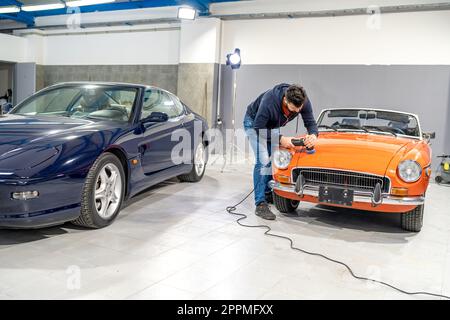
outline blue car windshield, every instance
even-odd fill
[[[137,95],[137,89],[110,86],[88,85],[74,86],[60,87],[39,93],[26,100],[13,109],[10,113],[22,115],[59,116],[63,116],[73,118],[93,118],[120,121],[126,122],[129,121]]]

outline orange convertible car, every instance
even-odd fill
[[[278,210],[285,213],[295,211],[301,201],[316,203],[332,206],[382,212],[401,213],[401,227],[407,231],[419,232],[422,227],[424,208],[424,199],[431,173],[431,150],[428,142],[435,135],[423,133],[417,116],[413,114],[384,110],[383,109],[326,109],[320,115],[318,121],[320,135],[315,147],[315,153],[308,153],[304,147],[297,147],[291,150],[281,149],[274,152],[273,163],[273,178],[274,202]]]

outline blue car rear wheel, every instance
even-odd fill
[[[207,161],[207,148],[203,142],[200,142],[195,149],[192,161],[192,168],[189,174],[181,175],[177,177],[183,182],[197,182],[202,179],[205,172]]]

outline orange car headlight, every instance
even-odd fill
[[[277,150],[274,152],[273,159],[273,163],[276,168],[281,169],[286,169],[289,165],[292,158],[292,156],[290,152],[286,150]]]
[[[412,183],[417,181],[421,177],[422,171],[420,164],[415,161],[411,160],[403,160],[398,166],[398,174],[400,178],[404,181],[408,183]]]

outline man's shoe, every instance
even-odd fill
[[[273,197],[273,193],[271,192],[269,193],[265,193],[265,201],[268,203],[273,204],[274,202]]]
[[[261,202],[263,203],[258,204],[255,211],[255,214],[260,217],[267,220],[275,220],[276,216],[271,211],[267,203],[265,202]]]

